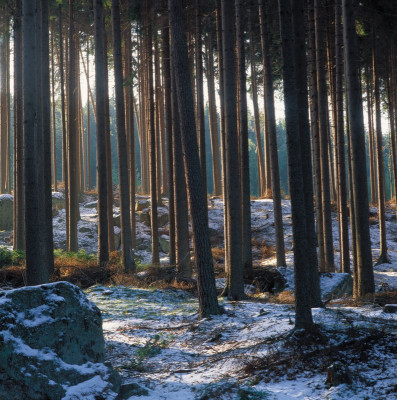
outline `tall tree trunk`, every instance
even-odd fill
[[[307,66],[305,36],[305,5],[303,0],[296,0],[290,5],[292,6],[295,47],[294,59],[295,63],[297,92],[297,103],[299,115],[299,130],[303,180],[303,185],[305,204],[306,230],[307,254],[309,274],[311,304],[312,308],[321,306],[321,297],[316,246],[316,238],[313,199],[313,181],[312,181],[311,146],[310,139],[307,80]]]
[[[61,107],[62,129],[62,171],[64,186],[64,190],[66,222],[66,249],[69,249],[69,237],[70,239],[69,230],[69,175],[67,157],[68,152],[67,147],[68,139],[67,135],[67,131],[66,124],[67,126],[66,114],[67,106],[65,100],[64,58],[63,43],[62,26],[62,7],[61,3],[58,7],[58,25],[59,47],[59,70],[60,76],[61,98]]]
[[[97,211],[98,209],[98,261],[100,265],[104,265],[108,263],[109,259],[108,233],[107,178],[106,136],[106,125],[105,116],[106,112],[105,73],[104,63],[105,57],[104,49],[105,51],[103,26],[104,22],[103,9],[103,0],[95,0],[94,5],[95,50],[95,71],[96,93],[96,106],[97,110],[96,129],[97,155],[97,180],[98,202]]]
[[[328,159],[329,161],[328,138],[328,101],[326,77],[325,64],[326,60],[324,30],[324,20],[323,16],[324,10],[324,5],[322,0],[314,0],[315,26],[315,36],[317,79],[318,95],[319,134],[320,138],[322,196],[323,229],[325,248],[325,272],[330,272],[334,271],[333,237],[332,228],[330,194],[330,173]]]
[[[262,58],[264,62],[264,83],[265,103],[266,127],[271,167],[271,183],[273,202],[274,215],[275,235],[276,248],[277,266],[286,266],[285,254],[284,235],[282,217],[280,182],[279,172],[277,144],[276,121],[274,103],[273,83],[271,67],[269,34],[267,28],[268,24],[265,7],[262,0],[259,0],[259,11],[261,23]]]
[[[243,16],[243,5],[242,0],[235,0],[236,20],[237,55],[238,67],[238,120],[239,131],[240,169],[239,174],[241,178],[241,214],[242,220],[241,224],[242,228],[242,263],[244,275],[248,277],[252,277],[252,259],[251,236],[251,218],[250,195],[249,155],[248,140],[248,125],[247,104],[246,75],[245,52],[245,40]]]
[[[368,130],[369,150],[370,174],[370,185],[371,201],[372,203],[376,202],[377,198],[376,187],[376,156],[374,142],[374,134],[373,117],[372,96],[371,81],[369,68],[367,66],[366,71],[366,82],[367,104]]]
[[[157,265],[159,264],[159,251],[158,230],[157,207],[157,186],[156,163],[156,146],[154,101],[153,78],[152,45],[152,25],[151,16],[152,14],[150,8],[149,1],[145,0],[146,35],[146,45],[148,68],[148,81],[149,127],[150,167],[150,186],[151,208],[151,225],[152,247],[152,264]]]
[[[88,92],[87,99],[87,105],[86,103],[87,111],[87,190],[91,190],[92,186],[91,171],[91,128],[90,123],[91,125],[90,110],[90,98],[89,93],[91,92],[90,88],[89,75],[89,61],[90,63],[89,54],[90,49],[89,42],[89,38],[87,35],[86,61],[87,59],[87,94]]]
[[[213,195],[217,196],[221,196],[221,172],[220,168],[219,145],[218,126],[215,93],[215,85],[214,78],[215,80],[213,49],[213,36],[211,30],[208,35],[206,43],[207,53],[207,73],[208,95],[210,128],[211,144],[212,157],[213,187]]]
[[[361,172],[366,170],[366,161],[363,116],[363,112],[359,78],[358,51],[355,24],[353,0],[343,0],[343,23],[344,49],[347,97],[348,101],[348,113],[350,126],[351,144],[351,150],[353,159],[352,172],[354,207],[355,214],[354,219],[356,240],[357,268],[357,285],[354,294],[357,297],[374,292],[374,280],[371,253],[371,244],[369,230],[369,215],[367,181],[367,175]]]
[[[337,154],[338,166],[337,170],[338,176],[337,180],[338,184],[339,210],[340,238],[341,272],[350,273],[350,262],[349,245],[348,222],[347,196],[346,177],[344,127],[343,92],[343,74],[344,70],[343,61],[343,36],[342,17],[341,0],[336,0],[335,15],[335,36],[336,40],[335,45],[336,71],[336,113],[337,117],[336,122]]]
[[[42,105],[42,99],[45,94],[49,100],[49,86],[45,86],[47,79],[42,79],[45,74],[49,75],[49,63],[42,59],[44,50],[48,53],[48,16],[46,6],[40,0],[32,1],[23,0],[23,19],[23,74],[24,88],[23,92],[24,104],[24,174],[25,196],[25,220],[26,228],[25,232],[26,250],[26,275],[28,285],[35,285],[48,282],[49,276],[54,268],[49,253],[53,254],[53,245],[48,233],[53,229],[47,227],[46,208],[48,198],[51,202],[51,180],[44,180],[44,168],[47,167],[45,155],[51,148],[44,136],[48,129],[43,129],[43,113],[46,109]]]
[[[123,74],[121,44],[120,11],[119,6],[119,0],[112,0],[111,5],[113,43],[114,72],[115,76],[116,113],[117,133],[118,157],[119,181],[120,193],[120,219],[121,235],[122,257],[122,263],[126,272],[134,273],[136,268],[132,253],[131,244],[130,206],[129,195],[128,163],[127,146],[127,142],[125,126],[125,114],[123,84]]]
[[[291,199],[291,206],[292,228],[294,244],[295,299],[295,314],[296,312],[295,325],[295,329],[309,329],[313,324],[311,309],[311,297],[310,293],[307,289],[310,285],[307,253],[308,245],[307,241],[306,218],[301,152],[296,150],[301,148],[301,142],[299,128],[299,111],[297,97],[296,70],[294,56],[294,35],[292,27],[291,10],[291,5],[289,0],[279,0],[280,23],[283,63],[284,92],[287,139],[288,163],[289,183]],[[300,25],[301,34],[303,34],[304,25]]]
[[[199,148],[200,162],[202,172],[204,191],[205,196],[207,196],[207,187],[206,164],[206,155],[205,132],[204,109],[203,77],[202,54],[202,43],[201,0],[195,0],[195,50],[196,84],[196,107],[197,127]]]
[[[375,26],[372,29],[372,66],[374,89],[375,108],[376,128],[376,141],[377,163],[377,169],[378,183],[377,187],[378,207],[379,228],[380,238],[380,253],[376,265],[388,262],[386,234],[385,213],[385,179],[383,147],[383,141],[381,121],[381,113],[380,94],[378,68],[378,59],[376,37]]]
[[[260,124],[257,89],[257,83],[255,62],[254,53],[254,46],[251,45],[249,48],[250,53],[251,87],[254,115],[254,125],[256,140],[257,147],[258,165],[258,195],[259,197],[264,195],[265,181],[265,171],[263,149],[262,149],[260,129]],[[250,43],[254,43],[250,9],[248,9],[248,21],[249,39]]]
[[[54,191],[58,191],[57,184],[57,167],[56,144],[56,120],[55,115],[56,115],[55,111],[56,107],[55,100],[55,70],[54,65],[55,65],[54,61],[55,57],[54,40],[54,33],[52,30],[51,35],[51,88],[52,116],[52,169],[53,185]]]
[[[131,242],[132,248],[136,248],[136,218],[135,203],[136,199],[135,195],[136,191],[136,166],[135,143],[135,127],[133,103],[133,83],[132,60],[132,49],[131,26],[129,22],[124,32],[125,82],[126,80],[124,93],[125,97],[125,117],[128,153],[129,192],[131,223]]]
[[[176,245],[175,240],[176,236],[175,227],[175,216],[176,208],[174,182],[174,170],[173,165],[174,161],[174,140],[173,135],[172,106],[171,83],[170,53],[169,42],[169,33],[168,20],[164,18],[161,35],[162,41],[162,64],[164,88],[165,112],[165,122],[167,146],[168,198],[169,220],[169,236],[170,246],[169,255],[170,265],[176,265]],[[184,198],[186,199],[186,188]],[[176,127],[177,130],[180,127]]]
[[[215,0],[216,18],[217,53],[218,62],[219,84],[220,112],[220,126],[221,148],[222,183],[222,191],[224,203],[223,204],[224,228],[224,243],[225,249],[228,247],[228,236],[226,233],[228,230],[227,226],[228,222],[227,215],[228,201],[227,197],[226,158],[226,139],[225,116],[225,106],[224,83],[224,63],[223,59],[222,26],[221,0]],[[228,253],[225,251],[225,268],[227,268],[228,262]]]
[[[238,132],[236,124],[237,120],[237,106],[236,97],[237,93],[236,82],[236,63],[234,51],[235,43],[235,15],[234,10],[226,0],[221,0],[222,14],[222,33],[224,81],[225,122],[226,142],[226,170],[227,192],[227,230],[225,233],[228,238],[226,250],[228,263],[226,269],[227,275],[224,293],[229,299],[238,300],[244,297],[242,258],[241,236],[242,228],[241,224],[240,191],[236,189],[240,187],[238,164]]]
[[[114,203],[113,192],[112,166],[111,147],[110,112],[109,105],[109,91],[108,60],[108,45],[105,22],[104,23],[103,27],[104,35],[104,74],[105,96],[105,134],[106,152],[107,184],[107,195],[108,231],[108,243],[109,251],[111,252],[118,249],[115,249],[114,229],[113,210],[113,201]]]
[[[22,84],[23,76],[22,65],[23,61],[22,36],[22,0],[15,0],[14,31],[14,240],[13,247],[17,250],[24,250],[25,246],[24,240],[25,234],[24,213],[25,215],[24,190],[23,161],[24,156],[23,147],[24,147],[23,136],[23,82]]]
[[[315,39],[314,16],[314,10],[310,7],[308,11],[309,41],[308,57],[309,77],[310,109],[311,121],[311,125],[313,148],[313,156],[315,191],[315,202],[316,220],[317,234],[318,256],[318,266],[321,272],[325,270],[325,253],[323,227],[322,197],[321,186],[321,168],[320,145],[318,117],[318,100],[317,79],[317,75],[315,53]]]
[[[7,154],[7,133],[8,129],[6,92],[7,74],[7,63],[6,50],[8,38],[7,36],[8,26],[8,18],[5,4],[1,7],[0,27],[1,31],[0,38],[0,55],[1,59],[0,64],[0,146],[1,150],[0,181],[0,192],[1,194],[6,192],[7,180],[7,159],[9,158],[9,154]]]
[[[69,108],[68,117],[68,166],[69,188],[69,246],[68,251],[78,252],[77,224],[78,218],[78,174],[77,165],[78,161],[77,156],[78,134],[78,89],[77,82],[76,59],[76,48],[77,48],[75,27],[74,14],[74,0],[69,0],[69,61],[68,104]]]
[[[193,270],[190,263],[189,240],[188,217],[188,207],[185,174],[185,166],[183,160],[183,156],[180,120],[179,116],[177,92],[174,73],[172,76],[172,114],[173,122],[172,126],[173,130],[173,161],[174,181],[175,203],[175,221],[176,255],[176,267],[178,279],[191,279]]]
[[[172,66],[174,71],[175,83],[178,101],[184,158],[186,168],[194,243],[195,259],[197,271],[199,310],[200,318],[213,314],[217,314],[221,311],[218,304],[216,293],[214,272],[209,237],[208,220],[206,216],[207,208],[200,165],[194,120],[194,110],[193,97],[188,66],[188,59],[186,39],[183,20],[182,3],[176,0],[169,0],[168,4],[171,36],[171,44]]]
[[[41,18],[41,37],[40,41],[41,49],[41,55],[40,59],[41,65],[41,92],[40,90],[41,100],[42,126],[42,147],[43,149],[42,162],[43,173],[41,177],[43,181],[42,184],[42,190],[38,191],[43,205],[43,210],[42,219],[44,236],[43,238],[44,242],[41,246],[42,252],[42,263],[48,270],[50,277],[54,271],[53,236],[52,213],[51,165],[51,122],[50,118],[51,112],[50,99],[49,42],[49,20],[48,1],[41,0],[40,4]]]

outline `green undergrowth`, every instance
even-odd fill
[[[217,399],[250,400],[262,400],[269,399],[270,397],[269,393],[265,391],[261,390],[257,390],[253,388],[249,387],[240,387],[239,382],[230,382],[221,381],[213,383],[207,384],[203,386],[196,390],[195,400],[213,400]]]
[[[25,253],[21,250],[11,250],[5,247],[0,247],[0,267],[3,267],[13,265],[19,265],[25,258]]]

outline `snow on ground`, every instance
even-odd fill
[[[313,310],[314,321],[332,337],[332,332],[338,331],[333,344],[345,343],[352,336],[379,329],[388,337],[388,344],[377,342],[357,354],[357,360],[350,352],[346,357],[353,379],[353,384],[327,388],[325,366],[296,369],[287,366],[283,372],[270,379],[267,373],[256,372],[250,375],[244,372],[245,366],[255,360],[281,354],[280,342],[292,329],[294,322],[293,306],[267,303],[255,300],[236,303],[220,300],[227,313],[199,321],[197,300],[187,293],[176,290],[146,290],[127,287],[110,287],[94,286],[87,291],[88,297],[96,303],[102,311],[104,332],[107,344],[107,360],[120,370],[126,382],[136,382],[149,391],[149,398],[155,400],[232,399],[397,399],[396,356],[397,316],[383,313],[377,306],[352,308],[340,307]],[[397,225],[394,211],[387,209],[386,222],[390,263],[374,267],[377,292],[397,288]],[[97,251],[97,213],[94,195],[83,195],[80,204],[81,219],[78,224],[79,247],[90,253]],[[253,238],[259,243],[263,241],[274,246],[273,202],[269,199],[251,200]],[[293,290],[293,263],[290,201],[282,200],[287,266],[279,269],[287,281],[286,290]],[[223,202],[217,198],[210,198],[209,203],[209,225],[215,244],[222,247],[223,229]],[[137,255],[143,264],[150,263],[150,228],[139,221],[137,214]],[[60,209],[53,217],[55,248],[65,248],[65,209]],[[344,275],[335,273],[321,275],[322,294],[324,298],[344,279]],[[372,254],[375,262],[379,254],[379,226],[375,223],[371,227]],[[337,216],[333,214],[334,255],[337,269],[340,260]],[[275,257],[261,260],[258,252],[254,253],[255,263],[276,266]],[[3,243],[11,232],[1,232],[0,239]],[[119,214],[119,209],[114,206],[114,218]],[[225,283],[221,280],[216,280],[219,288]],[[162,253],[162,261],[167,263],[167,256]],[[120,229],[115,227],[116,239]],[[141,398],[133,395],[129,400]],[[161,234],[166,234],[166,225]]]
[[[292,306],[251,301],[231,302],[220,300],[221,305],[227,310],[225,314],[198,321],[198,305],[196,299],[185,292],[177,290],[146,290],[127,287],[111,287],[95,286],[87,291],[88,297],[98,305],[102,312],[104,333],[106,338],[107,358],[122,374],[125,382],[136,382],[149,391],[149,398],[154,400],[167,399],[183,400],[210,399],[397,399],[395,371],[397,367],[396,350],[396,341],[389,346],[394,346],[394,353],[380,346],[369,350],[365,362],[350,363],[349,367],[354,378],[352,386],[343,385],[329,389],[326,384],[326,371],[309,369],[292,376],[286,371],[277,378],[267,382],[267,374],[246,375],[243,367],[253,360],[264,357],[277,350],[278,342],[273,342],[275,338],[289,333],[294,323],[294,311]],[[347,339],[349,330],[364,328],[370,330],[380,326],[386,331],[396,334],[397,318],[396,314],[386,314],[378,307],[345,308],[314,309],[314,320],[323,330],[331,332],[338,328],[343,334],[334,338],[336,344]],[[133,395],[129,400],[141,398]]]

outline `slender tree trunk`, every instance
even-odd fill
[[[227,217],[228,199],[227,197],[226,158],[227,151],[226,146],[225,99],[224,88],[224,63],[223,59],[222,26],[221,0],[215,0],[216,16],[216,25],[217,47],[219,82],[220,113],[221,153],[222,177],[222,191],[224,203],[223,205],[224,223],[224,243],[225,249],[228,248],[228,241],[229,239],[227,234],[228,228],[227,229],[228,221]],[[225,250],[225,270],[228,265],[228,255]]]
[[[109,260],[108,231],[107,182],[106,132],[106,126],[105,115],[106,103],[104,58],[105,60],[103,25],[104,21],[103,10],[103,0],[95,0],[94,5],[95,51],[95,71],[96,93],[96,107],[98,111],[96,122],[97,160],[97,180],[98,202],[97,208],[98,212],[98,261],[100,265],[106,265]]]
[[[176,236],[175,227],[175,216],[176,208],[174,182],[174,170],[173,165],[174,161],[174,139],[173,134],[172,107],[171,84],[170,52],[169,43],[169,33],[168,20],[164,18],[162,29],[162,64],[164,88],[165,112],[165,122],[167,146],[168,198],[169,220],[169,230],[170,248],[169,255],[170,265],[176,265],[176,245],[175,240]],[[184,198],[186,199],[186,188]],[[178,157],[182,157],[180,153]],[[177,130],[180,127],[176,127]]]
[[[267,34],[267,27],[265,19],[265,9],[262,0],[258,0],[259,10],[259,17],[260,31],[262,54],[262,64],[264,65],[263,72],[264,100],[264,152],[265,182],[264,195],[268,198],[272,195],[271,191],[272,189],[271,170],[272,166],[271,157],[270,134],[271,136],[270,130],[274,122],[270,109],[271,109],[272,105],[267,104],[271,101],[270,95],[273,88],[269,88],[268,84],[270,71],[264,66],[269,63],[269,54],[266,45],[267,43],[265,37]],[[274,99],[273,101],[273,107],[274,109]],[[269,111],[270,111],[270,115],[268,115]]]
[[[78,161],[77,156],[78,132],[78,93],[76,63],[76,46],[77,48],[74,15],[74,0],[69,0],[69,76],[68,104],[69,108],[68,117],[68,166],[69,188],[69,246],[68,251],[78,252],[78,246],[77,227],[78,215],[78,172],[77,165]]]
[[[259,0],[259,10],[261,23],[262,57],[264,64],[264,74],[265,110],[267,124],[266,127],[270,158],[271,168],[271,183],[273,202],[274,215],[275,235],[276,248],[277,266],[286,266],[285,254],[284,235],[282,217],[281,196],[277,144],[276,121],[275,115],[273,85],[271,66],[269,34],[267,28],[268,23],[264,4],[262,0]]]
[[[373,112],[371,91],[371,85],[370,72],[367,66],[366,73],[366,81],[367,103],[368,129],[369,139],[369,151],[370,173],[370,185],[371,201],[372,203],[376,202],[377,198],[376,187],[376,169],[375,162],[376,158],[374,142]]]
[[[345,153],[344,130],[343,92],[343,40],[342,14],[341,0],[336,0],[335,15],[335,35],[336,39],[335,46],[336,68],[336,113],[337,117],[336,122],[337,154],[338,166],[337,170],[338,174],[338,187],[340,236],[341,272],[350,273],[350,262],[349,245],[348,222],[347,196],[346,177]]]
[[[318,254],[318,264],[320,271],[325,271],[325,250],[324,246],[323,221],[322,203],[321,180],[320,144],[318,119],[318,102],[317,79],[317,74],[315,56],[315,40],[314,17],[314,10],[309,8],[309,15],[308,19],[309,31],[309,49],[308,53],[309,79],[310,107],[313,150],[314,179],[315,185],[315,203],[316,219]]]
[[[264,195],[265,181],[265,171],[263,149],[262,149],[260,129],[260,123],[258,102],[257,87],[257,83],[255,63],[254,54],[254,46],[251,45],[249,48],[250,53],[251,79],[251,89],[253,105],[254,113],[254,122],[256,141],[257,146],[258,166],[258,196],[260,197]],[[250,9],[248,9],[248,23],[249,37],[250,43],[254,43]]]
[[[112,0],[111,6],[112,22],[113,46],[114,69],[115,77],[116,111],[117,134],[118,154],[119,183],[120,189],[120,221],[121,233],[122,261],[125,271],[134,273],[136,268],[132,253],[131,244],[130,206],[129,195],[128,165],[127,144],[125,125],[125,114],[123,84],[123,74],[121,44],[120,11],[119,6],[119,0]]]
[[[207,187],[206,164],[206,155],[205,132],[204,109],[203,77],[202,54],[202,43],[201,10],[201,0],[195,0],[195,50],[196,84],[196,107],[197,127],[199,148],[200,162],[202,172],[204,191],[205,196],[207,196]]]
[[[7,36],[8,26],[8,19],[5,5],[1,7],[0,26],[1,31],[0,36],[0,55],[1,59],[0,66],[0,145],[1,151],[0,170],[0,192],[1,194],[6,192],[7,180],[7,159],[9,158],[9,154],[7,154],[7,132],[8,128],[7,113],[6,88],[7,76],[7,69],[6,50],[8,38]]]
[[[343,0],[343,21],[344,49],[347,97],[349,106],[348,111],[350,127],[352,160],[352,172],[354,207],[354,221],[356,233],[357,275],[357,285],[354,294],[357,297],[374,292],[374,280],[371,253],[371,244],[369,230],[369,215],[367,181],[367,175],[361,171],[366,171],[366,159],[365,148],[362,101],[359,80],[358,51],[356,33],[355,29],[354,8],[352,0]]]
[[[54,41],[54,33],[52,30],[51,35],[51,88],[52,110],[52,169],[53,185],[54,191],[58,191],[57,184],[57,167],[56,144],[56,126],[55,111],[56,107],[55,102],[55,81],[54,74],[55,76],[54,63],[55,56]]]
[[[69,249],[69,237],[70,239],[69,230],[69,175],[67,157],[68,152],[67,147],[68,141],[66,125],[67,125],[66,114],[67,106],[65,100],[64,63],[63,38],[62,31],[62,5],[60,4],[58,8],[58,25],[59,47],[59,68],[60,76],[61,98],[61,106],[62,128],[62,172],[64,185],[64,189],[66,222],[66,249]]]
[[[113,212],[113,204],[114,200],[113,195],[112,160],[111,153],[111,139],[110,120],[109,97],[108,57],[108,46],[105,21],[103,26],[104,44],[104,70],[105,100],[105,132],[106,152],[107,184],[107,195],[108,231],[108,243],[109,251],[111,252],[118,249],[115,249],[114,227]]]
[[[238,300],[244,297],[242,256],[241,237],[242,230],[240,201],[241,195],[238,189],[240,185],[238,165],[238,132],[236,124],[237,118],[237,106],[236,97],[237,93],[236,80],[236,63],[234,51],[235,41],[235,15],[234,10],[226,0],[221,0],[222,14],[222,31],[224,83],[225,118],[226,146],[227,150],[226,155],[227,205],[227,230],[225,233],[228,238],[226,250],[228,263],[226,271],[227,273],[226,285],[224,293],[229,299]]]
[[[374,89],[376,126],[376,141],[377,163],[377,169],[378,183],[377,187],[378,207],[379,228],[380,238],[380,252],[379,257],[376,263],[377,265],[388,262],[385,217],[385,177],[383,147],[383,141],[381,121],[381,113],[380,94],[378,70],[376,34],[375,27],[372,27],[372,65]]]
[[[150,184],[151,206],[151,224],[152,246],[152,265],[159,265],[159,251],[158,230],[157,207],[157,186],[156,163],[156,145],[155,124],[154,101],[153,80],[152,46],[151,10],[149,10],[150,5],[148,4],[148,0],[145,0],[146,35],[146,46],[148,65],[148,93],[149,115],[149,142],[150,154],[149,152],[150,160]]]
[[[185,166],[183,160],[183,156],[180,120],[179,116],[177,92],[174,74],[172,76],[172,114],[173,122],[172,126],[173,130],[173,163],[174,181],[175,203],[175,214],[176,264],[177,276],[181,279],[191,279],[193,270],[190,263],[189,240],[188,217],[188,206],[185,175]]]
[[[321,161],[322,202],[323,222],[323,229],[325,249],[325,272],[330,272],[334,271],[334,264],[333,241],[331,212],[330,187],[330,173],[328,161],[329,160],[328,143],[328,100],[325,67],[326,56],[325,52],[324,27],[324,20],[323,16],[324,10],[324,6],[322,0],[314,0],[315,26],[315,35],[317,79],[318,95],[319,127]]]
[[[42,190],[40,194],[43,207],[42,223],[44,223],[43,232],[44,230],[44,242],[41,246],[43,254],[42,257],[42,262],[47,269],[50,276],[54,273],[53,237],[52,214],[52,200],[51,177],[51,127],[50,82],[50,73],[49,68],[50,64],[49,57],[49,18],[48,1],[41,0],[40,6],[41,14],[41,44],[41,101],[42,125],[42,145],[43,149],[42,162],[43,173],[42,175],[43,183]]]
[[[24,216],[25,212],[24,193],[24,186],[23,163],[24,159],[23,124],[23,76],[22,65],[23,61],[22,36],[22,0],[16,0],[15,5],[14,28],[14,245],[14,249],[19,250],[24,250],[25,246],[25,231]]]
[[[213,189],[213,193],[216,197],[221,195],[221,172],[220,168],[219,145],[218,126],[216,105],[215,92],[215,84],[214,80],[215,74],[214,69],[213,46],[213,36],[211,30],[208,35],[206,43],[207,51],[207,76],[208,92],[209,114],[210,125],[211,147],[212,155]]]
[[[132,248],[136,248],[136,216],[135,205],[136,199],[135,195],[136,191],[136,166],[135,143],[135,127],[133,103],[133,83],[132,60],[132,48],[131,27],[130,23],[128,23],[124,33],[125,65],[125,105],[126,113],[125,117],[126,121],[126,128],[128,152],[128,162],[130,206],[131,224],[131,242]]]
[[[237,55],[238,69],[237,73],[238,79],[238,110],[239,132],[239,145],[240,155],[239,159],[240,163],[241,190],[242,244],[242,263],[244,275],[251,278],[253,273],[252,268],[251,230],[250,184],[249,165],[248,130],[247,100],[246,79],[245,50],[245,41],[243,15],[243,5],[242,0],[235,0],[236,20]]]
[[[91,128],[90,123],[91,125],[90,110],[90,105],[89,96],[87,96],[87,105],[86,103],[87,111],[87,190],[91,190],[92,186],[91,171]],[[87,47],[86,51],[87,67],[87,93],[90,93],[89,70],[89,61],[90,63],[89,54],[89,49],[90,51],[89,43],[89,39],[87,35]]]

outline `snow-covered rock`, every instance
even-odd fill
[[[85,204],[84,205],[85,208],[97,208],[97,201],[91,201],[93,202],[89,202]]]
[[[0,230],[9,230],[13,228],[13,203],[14,199],[12,195],[6,194],[2,194],[4,195],[0,195]]]
[[[104,363],[104,341],[101,314],[98,308],[88,300],[79,288],[67,282],[56,283],[0,292],[0,399],[31,400],[39,399],[58,400],[99,398],[114,399],[118,393],[121,380],[117,372]]]

